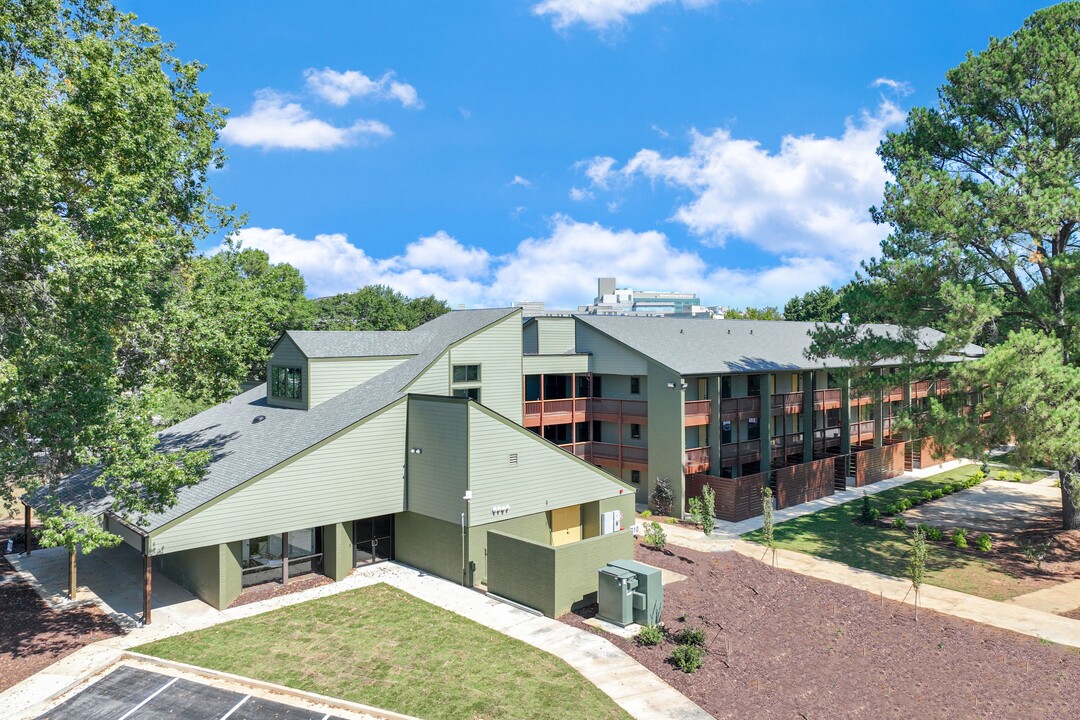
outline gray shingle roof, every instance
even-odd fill
[[[406,334],[416,334],[417,355],[368,381],[306,411],[267,405],[265,383],[159,433],[163,449],[211,450],[212,459],[202,480],[198,484],[179,490],[177,504],[163,512],[149,516],[141,529],[152,531],[182,516],[248,480],[274,467],[323,440],[405,397],[403,389],[452,344],[517,311],[513,309],[457,311],[448,313]],[[109,506],[109,499],[92,484],[101,471],[97,468],[85,468],[62,480],[55,494],[56,499],[97,515]],[[49,495],[43,489],[29,503],[35,507],[44,506]]]
[[[808,361],[803,353],[811,344],[810,333],[818,324],[811,322],[699,319],[578,315],[577,319],[681,374],[704,374],[807,370],[848,365],[834,358],[827,361]],[[891,335],[900,331],[896,325],[866,325],[879,335]],[[935,342],[944,335],[938,331],[928,328],[921,331],[920,337],[927,344]],[[981,354],[982,348],[970,344],[965,352],[971,355]]]
[[[290,338],[307,358],[328,358],[416,355],[423,346],[425,333],[397,331],[286,331],[285,335]]]

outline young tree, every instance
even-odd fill
[[[767,552],[771,551],[773,568],[776,566],[776,551],[774,534],[775,516],[773,497],[773,493],[771,488],[765,487],[762,492],[763,525],[762,529],[763,533],[763,539],[767,548]]]
[[[63,547],[67,549],[69,557],[69,599],[73,601],[77,599],[77,567],[76,558],[80,548],[85,555],[100,547],[113,547],[121,542],[121,538],[102,529],[97,519],[78,512],[70,506],[59,506],[45,518],[39,537],[39,542],[42,547]]]
[[[900,358],[922,375],[945,371],[947,358],[965,355],[973,342],[997,346],[984,361],[953,365],[955,388],[983,392],[942,402],[932,400],[923,421],[926,433],[980,441],[1016,439],[1019,458],[1053,463],[1061,479],[1064,529],[1080,528],[1080,408],[1076,403],[1080,306],[1080,210],[1080,21],[1080,5],[1066,2],[1034,13],[1017,32],[1003,39],[992,38],[987,48],[948,72],[936,108],[912,109],[904,130],[889,134],[878,151],[893,179],[887,186],[882,206],[871,210],[876,222],[891,225],[893,234],[882,244],[881,257],[866,264],[851,302],[886,312],[904,330],[890,337],[856,326],[818,330],[811,354],[844,358],[866,366],[885,357]],[[957,412],[970,425],[964,433],[955,429]],[[918,332],[919,327],[936,327],[942,336]],[[1045,379],[1045,384],[1025,381],[1031,375]]]
[[[907,568],[907,576],[910,581],[915,592],[915,620],[918,621],[918,614],[920,591],[925,575],[925,569],[928,551],[925,533],[919,526],[913,533]]]
[[[223,156],[215,144],[225,116],[198,87],[200,65],[178,61],[155,31],[98,0],[11,0],[0,11],[0,269],[0,499],[11,505],[16,485],[33,489],[43,482],[48,494],[58,479],[88,462],[101,463],[100,484],[105,495],[117,498],[111,510],[128,517],[173,496],[163,486],[197,480],[199,462],[188,464],[183,454],[164,457],[181,472],[141,477],[136,468],[158,472],[145,455],[114,452],[138,430],[138,449],[155,442],[150,423],[127,424],[135,412],[123,399],[133,398],[154,357],[129,341],[157,323],[169,296],[171,280],[188,261],[197,240],[235,226],[230,210],[216,204],[206,179],[210,168],[222,166]],[[65,517],[57,507],[65,532],[54,526],[46,536],[70,547],[76,538],[85,553],[96,542],[89,524]]]
[[[702,516],[701,527],[703,532],[707,537],[711,535],[715,526],[715,493],[711,486],[707,484],[702,489],[701,503],[702,501]]]

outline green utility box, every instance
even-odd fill
[[[637,586],[637,578],[636,573],[609,565],[598,570],[598,601],[599,607],[597,616],[601,619],[623,627],[634,622],[634,591]]]
[[[657,625],[660,621],[663,603],[663,594],[662,573],[660,569],[631,560],[617,560],[609,563],[608,567],[618,568],[633,573],[636,578],[636,590],[634,594],[633,615],[633,622],[643,625]]]

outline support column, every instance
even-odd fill
[[[289,533],[284,531],[281,535],[282,541],[282,584],[286,584],[288,582],[289,574]]]
[[[814,416],[814,386],[815,374],[811,371],[806,371],[801,374],[801,383],[803,395],[802,414],[803,450],[803,462],[810,462],[813,458],[815,417]]]
[[[31,552],[32,542],[31,528],[32,522],[32,509],[29,505],[24,503],[24,551],[26,556],[30,556]]]
[[[844,458],[844,475],[849,478],[852,473],[852,468],[850,455],[851,451],[851,439],[850,435],[851,413],[850,378],[845,378],[841,386],[840,425],[840,451]]]
[[[772,457],[771,444],[773,420],[771,391],[772,387],[772,374],[767,373],[762,375],[762,387],[760,395],[761,405],[759,421],[759,429],[761,437],[760,466],[761,472],[771,472]]]
[[[908,378],[902,385],[902,404],[910,413],[912,405],[912,382]],[[903,438],[906,442],[912,440],[912,431],[909,429],[904,431]]]
[[[722,412],[721,383],[720,376],[713,376],[708,379],[708,394],[712,402],[708,428],[709,454],[710,467],[709,474],[719,476],[722,465],[721,451],[722,429],[721,410]]]
[[[882,447],[884,443],[884,399],[883,401],[884,390],[880,388],[881,382],[877,391],[874,406],[874,448]],[[881,373],[879,369],[878,374],[880,379]]]
[[[69,549],[69,598],[72,602],[77,599],[77,564],[76,559],[77,549],[73,547]]]
[[[151,621],[152,591],[152,557],[148,554],[144,554],[144,581],[143,604],[143,614],[144,618],[143,623],[144,626],[149,625]]]

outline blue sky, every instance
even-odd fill
[[[542,299],[551,307],[574,307],[593,298],[596,276],[615,275],[621,287],[696,291],[708,305],[778,304],[815,286],[843,284],[888,231],[871,223],[866,209],[879,201],[885,177],[874,151],[885,131],[900,128],[909,108],[933,103],[946,71],[995,36],[1011,34],[1041,4],[1016,0],[907,0],[903,3],[795,0],[509,0],[485,2],[161,2],[120,0],[119,5],[159,29],[180,56],[207,64],[200,86],[232,114],[221,139],[230,160],[211,180],[217,195],[249,215],[240,239],[302,269],[313,297],[380,282],[411,295],[430,294],[471,308]]]

